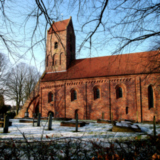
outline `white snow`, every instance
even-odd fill
[[[9,127],[9,133],[3,133],[3,128],[0,128],[0,138],[4,139],[9,138],[23,139],[23,133],[27,138],[28,139],[34,139],[39,140],[43,134],[43,139],[47,140],[46,139],[46,135],[50,137],[50,138],[69,137],[73,137],[80,138],[87,140],[101,140],[105,141],[117,139],[130,139],[135,137],[138,135],[145,135],[142,137],[145,137],[146,133],[149,134],[153,134],[153,125],[151,124],[140,124],[142,123],[136,124],[145,132],[139,133],[125,133],[119,132],[115,133],[110,131],[112,127],[112,124],[95,123],[97,122],[95,121],[87,121],[91,123],[83,127],[79,127],[78,130],[80,132],[73,132],[75,131],[75,127],[68,127],[60,126],[60,121],[52,121],[52,130],[47,130],[48,123],[47,120],[41,120],[41,127],[33,126],[32,127],[32,123],[19,123],[19,119],[12,119],[12,126]],[[156,125],[157,130],[156,130],[158,135],[160,132],[160,125]]]

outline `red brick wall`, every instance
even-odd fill
[[[102,118],[102,114],[104,111],[104,118],[110,120],[112,112],[114,120],[127,119],[138,121],[152,121],[154,115],[156,115],[158,121],[160,118],[159,114],[160,112],[160,100],[159,91],[160,89],[159,84],[160,74],[152,74],[150,75],[141,75],[135,76],[137,75],[124,76],[96,78],[85,79],[73,80],[60,81],[54,82],[41,82],[41,91],[39,104],[42,115],[44,117],[48,116],[48,112],[51,111],[55,113],[55,117],[60,117],[75,118],[75,110],[79,109],[78,110],[79,119],[95,119]],[[155,107],[150,109],[149,110],[148,103],[148,87],[151,83],[153,87]],[[117,85],[121,86],[123,91],[123,97],[117,99],[116,94],[116,87]],[[94,96],[93,89],[96,85],[100,90],[100,98],[94,100]],[[75,89],[77,93],[77,100],[71,101],[71,89]],[[52,92],[54,96],[54,101],[49,103],[48,102],[48,92]],[[128,114],[126,114],[126,107],[128,107]]]
[[[66,69],[66,31],[60,31],[62,32],[57,32],[57,34],[58,35],[54,34],[47,34],[47,47],[46,58],[48,55],[49,59],[48,62],[48,66],[46,66],[46,72],[59,71],[67,70]],[[54,43],[57,42],[58,42],[58,48],[56,49],[54,49]],[[62,60],[60,64],[60,55],[63,54],[63,62]],[[53,65],[53,58],[54,56],[54,61],[58,61],[56,62],[58,63]],[[56,38],[58,37],[57,36],[60,38],[60,40]],[[46,60],[47,62],[47,59]]]

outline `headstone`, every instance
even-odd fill
[[[37,126],[40,126],[41,114],[40,112],[38,115]]]
[[[48,125],[48,130],[52,130],[52,113],[49,114]]]
[[[3,133],[8,133],[9,122],[9,118],[7,114],[4,118],[4,126]]]
[[[104,119],[104,112],[102,112],[102,119]]]
[[[78,113],[76,113],[76,132],[78,132]]]
[[[153,118],[153,127],[154,137],[156,137],[156,124],[155,115]]]

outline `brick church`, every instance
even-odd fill
[[[34,117],[37,113],[41,113],[43,117],[47,117],[49,113],[52,113],[54,117],[75,118],[75,114],[78,113],[79,119],[101,119],[103,113],[104,119],[110,120],[112,115],[114,120],[125,119],[134,120],[139,122],[146,121],[152,121],[155,114],[156,120],[160,121],[160,82],[159,51],[155,51],[136,53],[91,58],[81,59],[75,59],[75,55],[76,39],[72,22],[72,18],[69,19],[53,23],[47,33],[47,43],[45,71],[36,86],[29,99],[25,103],[22,110],[19,113],[18,117],[24,117],[29,111],[29,117]]]

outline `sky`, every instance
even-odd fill
[[[13,1],[6,1],[5,6],[5,14],[9,18],[8,22],[0,13],[0,34],[4,33],[3,34],[7,40],[10,40],[9,44],[11,49],[10,53],[5,46],[3,41],[0,41],[0,51],[8,56],[13,66],[21,62],[27,63],[37,67],[40,72],[44,72],[45,48],[45,44],[44,37],[45,39],[46,30],[49,29],[49,25],[45,26],[46,23],[44,15],[42,14],[37,21],[36,14],[37,8],[35,1],[31,0],[22,1],[20,0]],[[76,37],[76,59],[80,59],[85,58],[111,55],[113,51],[119,44],[120,42],[117,38],[116,40],[112,38],[110,33],[110,29],[113,29],[112,34],[113,36],[119,35],[120,31],[122,33],[123,28],[112,28],[115,21],[123,20],[124,14],[116,11],[109,12],[110,4],[107,7],[102,19],[105,25],[106,26],[100,25],[97,31],[92,38],[92,46],[90,50],[89,41],[85,44],[79,53],[79,47],[82,43],[87,35],[92,31],[93,31],[98,22],[99,21],[94,21],[83,26],[84,23],[93,19],[96,19],[99,12],[102,8],[101,6],[103,1],[102,0],[91,2],[93,1],[88,1],[88,4],[83,4],[83,1],[81,1],[81,12],[79,12],[78,3],[68,5],[69,0],[64,1],[66,2],[59,1],[45,0],[44,3],[46,7],[48,13],[51,18],[55,21],[63,20],[72,17],[72,19]],[[142,52],[148,50],[150,45],[150,41],[144,41],[146,42],[139,45],[132,45],[123,50],[121,53],[125,53]],[[124,35],[127,32],[123,31]],[[38,26],[35,25],[38,23]],[[56,4],[53,3],[56,2]]]

